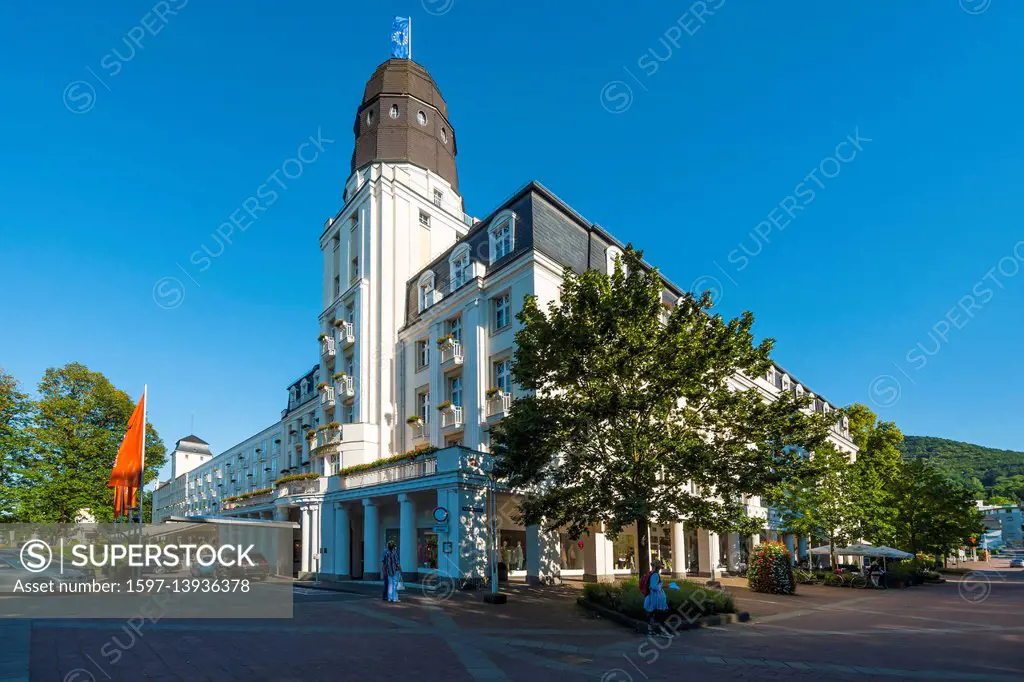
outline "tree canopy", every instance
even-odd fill
[[[38,398],[32,399],[17,390],[17,383],[8,375],[0,373],[0,489],[0,500],[8,501],[8,506],[0,509],[8,521],[66,523],[75,522],[78,511],[88,509],[98,521],[113,521],[113,492],[107,485],[116,454],[135,403],[129,395],[113,386],[105,376],[76,362],[63,367],[47,369],[38,386]],[[151,482],[166,459],[165,449],[155,429],[147,423],[145,481]]]
[[[512,377],[531,394],[516,401],[507,417],[492,431],[492,446],[498,458],[498,476],[527,493],[520,509],[525,523],[539,523],[548,528],[565,527],[576,537],[598,523],[613,535],[635,522],[641,545],[638,552],[641,572],[648,569],[650,554],[645,544],[649,522],[667,523],[680,519],[710,530],[751,532],[763,523],[744,516],[745,496],[758,495],[779,484],[800,461],[799,449],[813,450],[826,440],[829,419],[804,409],[810,401],[787,392],[772,402],[743,378],[763,375],[770,365],[771,339],[755,343],[750,312],[730,321],[713,312],[710,294],[686,295],[667,303],[666,286],[656,270],[647,269],[639,253],[628,247],[611,275],[591,269],[581,274],[565,270],[561,297],[542,310],[536,298],[528,297],[516,318],[523,324],[517,335]]]

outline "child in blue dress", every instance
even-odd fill
[[[648,622],[653,628],[657,623],[657,617],[659,612],[663,613],[668,611],[668,606],[667,599],[660,573],[663,565],[660,559],[655,559],[652,563],[652,569],[648,581],[648,592],[644,600],[644,608],[648,615]]]

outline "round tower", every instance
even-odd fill
[[[455,157],[457,153],[455,133],[448,120],[447,105],[433,79],[424,67],[410,60],[393,58],[379,65],[367,83],[361,105],[357,112],[354,129],[356,139],[351,165],[352,172],[372,162],[409,163],[434,172],[448,182],[454,190],[458,192],[458,179]]]

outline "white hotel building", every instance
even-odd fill
[[[464,214],[456,167],[456,139],[441,93],[425,68],[409,60],[392,59],[379,66],[367,84],[355,121],[355,147],[341,211],[325,222],[320,238],[324,269],[319,364],[289,387],[289,401],[278,422],[214,458],[206,448],[201,459],[184,459],[198,446],[194,435],[177,443],[172,479],[156,491],[154,521],[174,516],[226,516],[296,521],[296,575],[343,579],[378,579],[380,554],[389,539],[397,542],[407,579],[434,572],[450,578],[487,575],[489,428],[504,416],[519,393],[510,376],[517,312],[526,295],[536,295],[542,304],[558,297],[563,267],[607,269],[624,246],[537,183],[527,184],[481,221]],[[500,558],[515,576],[543,582],[561,575],[582,575],[585,580],[606,580],[635,569],[636,534],[627,530],[613,541],[599,527],[580,538],[518,525],[512,520],[515,496],[502,489],[497,494]],[[735,564],[754,542],[775,536],[767,511],[752,497],[748,511],[767,519],[763,534],[751,538],[725,537],[680,522],[651,528],[650,546],[678,573],[710,573],[712,566]],[[736,385],[773,396],[784,390],[815,395],[784,370],[775,369],[763,378],[736,377]],[[854,456],[856,450],[843,423],[831,433],[836,446]],[[667,284],[664,301],[671,303],[683,292]],[[835,408],[817,396],[813,408],[824,413]],[[310,478],[277,482],[298,473]]]

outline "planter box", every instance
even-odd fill
[[[602,617],[617,623],[640,634],[649,634],[649,625],[646,621],[638,620],[589,600],[584,597],[577,598],[577,604],[587,610],[598,614]],[[717,614],[698,618],[691,622],[682,622],[674,629],[683,630],[734,623],[747,622],[750,617],[748,611],[728,614]],[[670,616],[672,611],[667,612]]]

